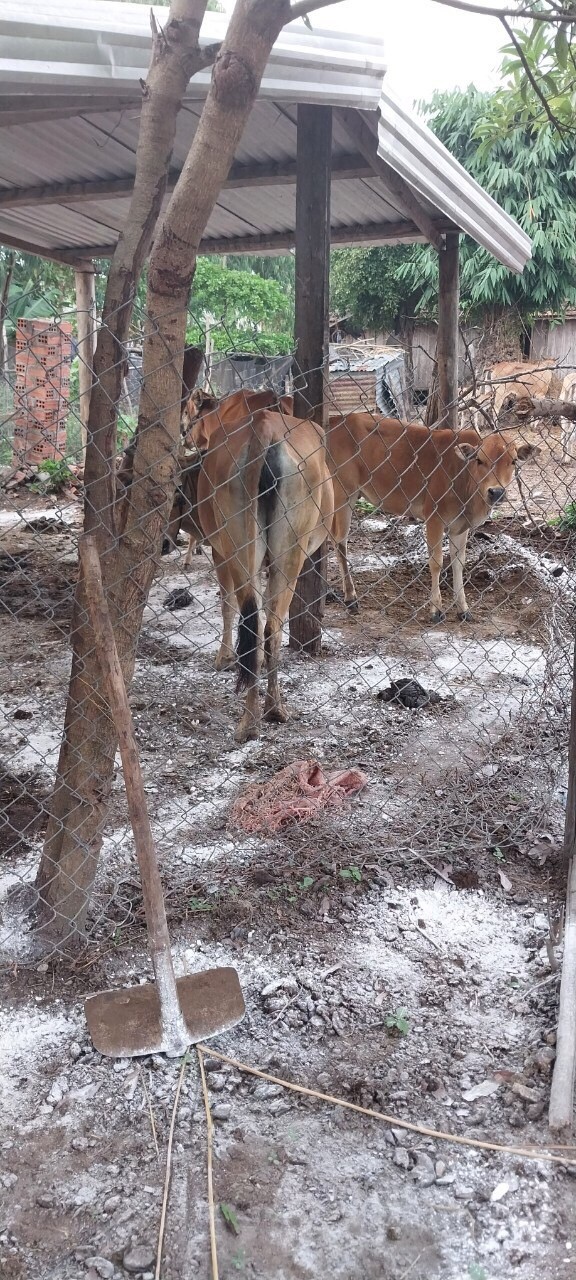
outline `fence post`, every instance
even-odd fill
[[[297,110],[297,134],[295,331],[297,351],[294,369],[295,386],[294,411],[297,417],[312,418],[324,426],[326,411],[325,383],[328,373],[329,319],[330,198],[332,146],[332,108],[299,104]],[[304,564],[290,607],[290,648],[316,656],[320,653],[326,590],[326,552],[324,543]]]
[[[448,232],[445,236],[445,247],[439,251],[439,285],[437,351],[438,385],[437,425],[458,430],[458,354],[459,332],[459,232]]]
[[[75,270],[75,280],[77,319],[77,344],[79,367],[79,412],[81,428],[82,461],[84,465],[87,437],[90,400],[93,378],[93,364],[96,336],[95,275],[94,271]]]

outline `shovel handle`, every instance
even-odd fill
[[[84,577],[88,610],[94,634],[95,649],[101,669],[106,694],[118,737],[128,806],[140,872],[146,918],[155,973],[159,979],[158,968],[164,973],[164,986],[167,978],[174,990],[165,993],[177,1002],[176,987],[171,958],[171,950],[161,881],[148,812],[142,775],[127,693],[103,586],[99,554],[93,536],[85,534],[79,538],[79,554]]]

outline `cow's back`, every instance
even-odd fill
[[[485,385],[489,402],[497,417],[507,396],[511,394],[533,398],[544,398],[550,395],[551,389],[557,380],[553,377],[557,361],[549,358],[534,362],[500,362],[494,365],[490,371],[490,381]]]

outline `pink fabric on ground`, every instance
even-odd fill
[[[305,821],[328,806],[337,806],[360,791],[367,783],[366,775],[355,769],[336,770],[326,774],[315,760],[299,760],[285,767],[264,784],[253,784],[237,797],[232,807],[230,825],[249,833],[276,833],[289,823]]]

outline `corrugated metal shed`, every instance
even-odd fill
[[[282,252],[293,244],[295,221],[296,110],[299,102],[330,104],[334,109],[332,207],[333,244],[383,244],[426,239],[399,199],[397,181],[388,181],[361,149],[340,113],[349,110],[358,121],[372,119],[374,161],[378,146],[393,175],[401,175],[435,225],[436,234],[455,227],[466,231],[512,269],[520,271],[530,255],[530,241],[512,219],[491,200],[431,134],[381,86],[386,70],[383,45],[377,38],[331,32],[315,26],[312,32],[301,21],[284,28],[272,52],[260,91],[229,176],[204,234],[203,252]],[[146,73],[151,48],[148,7],[100,0],[38,0],[34,7],[0,0],[0,241],[72,261],[111,254],[126,215],[135,166],[141,79]],[[179,119],[173,157],[174,181],[190,146],[211,76],[208,70],[191,81]],[[205,45],[223,38],[227,16],[208,13],[200,37]],[[160,24],[167,10],[156,9]],[[382,114],[377,138],[376,111]]]

